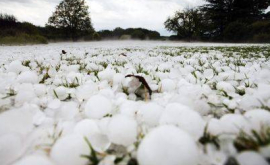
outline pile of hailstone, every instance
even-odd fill
[[[92,49],[85,53],[71,54],[60,54],[55,50],[44,56],[38,54],[20,59],[11,56],[0,64],[0,165],[138,165],[257,165],[269,165],[270,159],[270,46],[244,47],[166,47],[123,49],[118,48],[104,49]],[[147,89],[136,77],[125,77],[130,74],[138,75],[144,77],[153,92],[151,97],[146,97]],[[120,56],[121,52],[128,56]]]

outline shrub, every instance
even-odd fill
[[[25,44],[46,44],[48,43],[46,38],[42,36],[38,35],[30,35],[23,33],[15,36],[7,36],[0,38],[0,44],[10,45]]]
[[[249,36],[249,29],[247,24],[241,22],[235,21],[237,22],[233,22],[228,25],[225,29],[223,33],[224,39],[227,41],[232,41],[237,42],[246,40]]]
[[[266,43],[270,43],[270,34],[268,33],[261,33],[253,36],[253,41],[255,42]]]
[[[93,40],[101,40],[101,39],[100,35],[96,32],[94,33],[93,34]]]

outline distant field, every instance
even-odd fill
[[[45,165],[83,165],[88,164],[111,165],[115,164],[144,165],[154,163],[166,165],[176,164],[191,165],[228,164],[236,161],[242,162],[248,158],[255,159],[263,165],[269,163],[270,151],[270,45],[242,44],[194,43],[141,41],[106,41],[102,42],[58,43],[45,45],[23,46],[0,46],[0,147],[2,151],[0,155],[0,164],[8,164],[22,161],[30,157],[37,159],[44,159]]]

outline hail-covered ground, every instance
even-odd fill
[[[270,160],[270,45],[252,45],[152,42],[91,42],[89,43],[71,43],[51,44],[43,46],[26,46],[0,47],[0,165],[158,165],[267,165]]]

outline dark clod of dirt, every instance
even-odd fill
[[[127,55],[123,53],[122,53],[118,56],[122,56],[127,57]]]
[[[64,50],[62,50],[62,54],[65,54],[68,53]]]
[[[146,81],[144,77],[136,75],[127,75],[126,78],[129,77],[133,77],[138,79],[144,86],[148,91],[151,98],[152,92],[152,91],[150,87]]]

